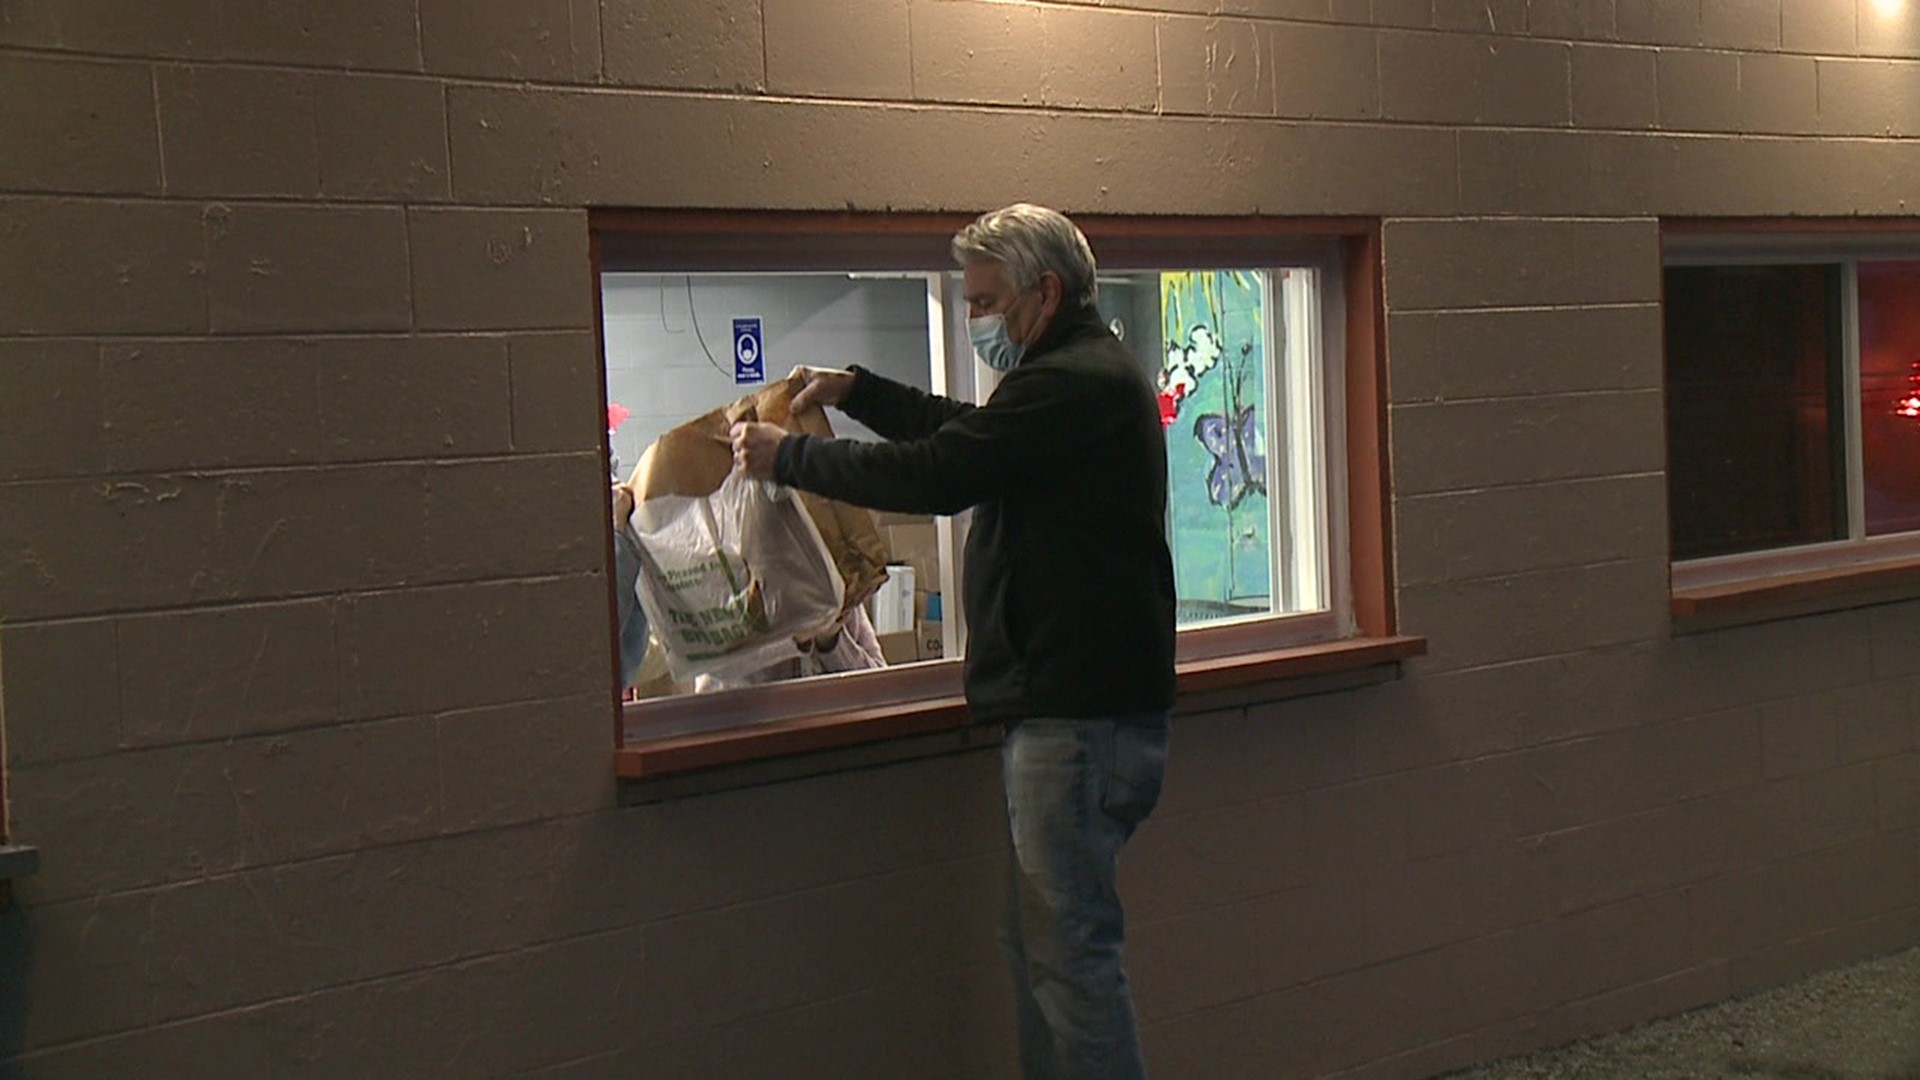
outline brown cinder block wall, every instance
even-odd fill
[[[42,852],[0,923],[0,1070],[30,1077],[1011,1077],[1011,1020],[992,941],[1002,856],[995,757],[979,752],[618,810],[611,772],[604,524],[586,212],[592,207],[980,210],[1022,197],[1088,213],[1370,215],[1384,219],[1399,611],[1432,652],[1383,686],[1184,715],[1166,802],[1127,856],[1135,973],[1151,1065],[1164,1078],[1411,1077],[1668,1013],[1920,941],[1920,604],[1893,604],[1676,638],[1668,625],[1657,221],[1663,215],[1906,215],[1920,194],[1920,10],[1884,16],[1871,0],[1159,0],[1124,6],[919,0],[168,1],[0,0],[0,658],[13,838]]]

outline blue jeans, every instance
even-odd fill
[[[1109,719],[1037,719],[1018,722],[1009,729],[1002,750],[1010,839],[1009,894],[1000,936],[1002,950],[1013,978],[1023,1072],[1027,1080],[1136,1080],[1145,1076],[1128,980],[1122,966],[1124,918],[1116,887],[1119,850],[1155,806],[1161,790],[1168,740],[1165,714],[1155,713],[1128,724]]]

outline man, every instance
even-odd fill
[[[1118,852],[1158,799],[1166,757],[1168,711],[1174,698],[1174,588],[1165,530],[1167,464],[1156,396],[1143,371],[1097,316],[1094,255],[1079,229],[1057,211],[1020,203],[979,217],[951,242],[963,272],[973,347],[1005,377],[983,406],[933,396],[863,370],[795,369],[805,383],[794,405],[835,405],[889,441],[865,443],[789,434],[767,424],[740,424],[732,429],[736,463],[750,474],[870,508],[945,515],[973,507],[962,590],[969,635],[964,688],[974,718],[1004,723],[1003,767],[1010,838],[1009,900],[1000,939],[1015,982],[1022,1064],[1026,1077],[1122,1080],[1144,1076],[1129,988],[1122,966],[1123,915],[1115,886]]]

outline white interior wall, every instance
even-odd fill
[[[624,473],[655,438],[671,428],[756,388],[733,379],[731,332],[734,318],[757,317],[762,321],[765,374],[775,380],[799,364],[839,367],[857,364],[924,390],[931,386],[925,279],[852,277],[843,274],[679,275],[616,272],[603,275],[602,288],[609,401],[626,406],[632,413],[615,434],[612,445]],[[830,416],[838,435],[873,439],[871,431],[836,412]]]

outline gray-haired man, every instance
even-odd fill
[[[1121,961],[1124,921],[1115,883],[1119,851],[1158,800],[1167,752],[1167,716],[1174,697],[1174,584],[1165,534],[1167,464],[1158,404],[1145,374],[1097,315],[1094,255],[1079,229],[1055,210],[1020,203],[982,216],[954,237],[952,250],[963,271],[971,340],[982,361],[1006,373],[986,403],[978,406],[925,393],[863,370],[797,369],[808,384],[794,402],[836,406],[889,441],[866,443],[788,434],[766,424],[734,428],[735,460],[751,474],[873,509],[942,514],[973,508],[961,589],[969,633],[964,686],[973,717],[1006,724],[1003,763],[1010,842],[1009,898],[1001,938],[1015,986],[1025,1076],[1121,1080],[1144,1076],[1130,991]]]

